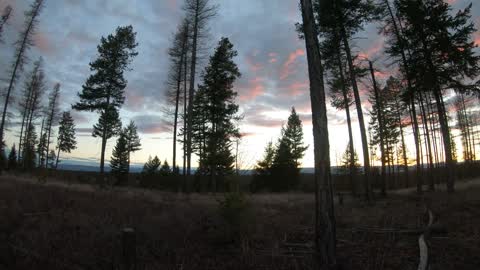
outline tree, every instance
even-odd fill
[[[49,101],[48,106],[46,112],[47,114],[45,130],[46,136],[46,151],[47,153],[45,162],[46,168],[48,165],[50,160],[50,156],[47,154],[50,152],[50,148],[52,127],[56,125],[56,123],[58,120],[58,113],[59,109],[58,106],[60,91],[60,84],[56,83],[52,91],[49,96]]]
[[[303,23],[302,30],[306,46],[307,57],[310,85],[310,93],[312,116],[314,147],[315,177],[316,188],[315,193],[315,242],[320,264],[332,268],[336,266],[336,253],[335,218],[333,204],[333,186],[331,180],[330,168],[329,147],[328,128],[324,85],[322,60],[319,48],[318,31],[316,24],[311,0],[300,0],[300,5]]]
[[[454,191],[455,177],[455,163],[452,155],[450,130],[442,92],[445,89],[453,89],[458,92],[463,93],[478,92],[478,86],[479,82],[474,80],[480,73],[480,57],[473,52],[476,45],[471,40],[476,30],[471,19],[471,5],[453,15],[449,4],[441,0],[410,1],[404,0],[397,0],[395,4],[399,19],[402,23],[403,35],[406,41],[410,55],[410,67],[415,75],[417,86],[416,92],[431,92],[434,96],[443,142],[446,164],[448,169],[447,178],[447,189],[450,193]]]
[[[99,54],[97,59],[90,64],[90,69],[95,73],[90,76],[82,87],[82,92],[78,94],[80,101],[73,105],[73,108],[80,111],[85,111],[98,112],[100,115],[99,121],[94,127],[93,136],[102,138],[100,165],[100,172],[104,174],[104,163],[107,140],[120,132],[121,125],[118,114],[119,108],[123,105],[125,98],[124,88],[125,90],[127,83],[124,77],[124,72],[130,70],[129,66],[133,59],[138,53],[134,50],[137,46],[135,33],[132,26],[117,27],[115,34],[111,34],[106,38],[102,36],[100,44],[97,48]]]
[[[168,76],[167,83],[168,89],[167,94],[167,98],[169,105],[174,107],[173,136],[173,143],[172,166],[174,169],[176,166],[177,143],[179,107],[182,103],[182,83],[186,78],[188,57],[189,35],[189,21],[185,19],[180,25],[174,37],[172,46],[169,50],[170,65],[171,65]],[[187,91],[184,88],[184,93]]]
[[[54,169],[56,164],[56,155],[55,150],[51,149],[48,155],[49,157],[49,163],[45,165],[50,169]]]
[[[12,147],[10,152],[8,156],[8,164],[7,166],[8,170],[13,171],[17,169],[17,153],[15,145],[15,143]]]
[[[363,162],[365,174],[365,187],[367,200],[371,200],[371,186],[369,177],[370,165],[368,144],[364,118],[362,109],[362,105],[357,82],[357,75],[356,68],[354,64],[355,57],[352,53],[350,45],[351,38],[357,33],[362,30],[365,24],[374,20],[378,17],[379,10],[372,0],[338,0],[334,1],[328,0],[319,0],[315,8],[316,14],[318,16],[321,33],[333,32],[332,42],[338,49],[337,55],[341,55],[341,51],[344,51],[348,70],[349,79],[352,87],[359,123],[363,154]]]
[[[302,122],[296,112],[294,107],[292,107],[291,113],[288,119],[286,127],[284,133],[284,138],[289,145],[291,152],[293,158],[297,167],[300,165],[299,160],[303,158],[304,154],[308,147],[304,145],[303,138],[303,131]]]
[[[7,24],[11,16],[12,10],[13,10],[11,6],[9,5],[7,5],[4,9],[2,14],[0,18],[0,42],[2,37],[3,31],[5,24]]]
[[[342,171],[347,172],[349,172],[351,167],[356,168],[354,169],[358,172],[360,169],[360,165],[358,161],[358,156],[356,152],[351,153],[349,144],[348,144],[342,156],[341,161],[341,167]],[[350,183],[353,190],[354,188],[355,182]],[[353,157],[353,164],[351,164],[352,160],[352,155]]]
[[[237,116],[238,106],[235,102],[237,94],[232,87],[237,78],[241,76],[237,66],[233,59],[237,54],[228,38],[222,38],[219,43],[206,68],[203,75],[203,84],[199,86],[199,93],[203,93],[204,103],[197,103],[199,106],[198,111],[194,111],[194,114],[204,120],[201,124],[202,128],[197,136],[203,136],[204,142],[204,147],[200,162],[200,171],[204,171],[210,177],[216,191],[216,178],[225,176],[233,173],[235,158],[231,152],[232,139],[240,136],[236,122],[241,118]]]
[[[192,134],[192,127],[193,106],[195,87],[195,83],[197,63],[200,51],[205,42],[208,37],[208,23],[216,14],[219,6],[211,5],[211,0],[186,0],[183,8],[186,13],[187,20],[191,22],[192,25],[190,34],[191,38],[190,78],[188,95],[187,130],[186,129],[187,137],[187,174],[191,175]]]
[[[44,129],[44,121],[42,121],[42,126],[41,126],[39,139],[37,147],[38,163],[38,167],[40,168],[47,167],[46,158],[48,154],[47,145],[47,134]]]
[[[114,176],[116,176],[119,182],[123,182],[128,177],[129,167],[129,148],[128,141],[126,135],[125,130],[123,130],[118,137],[117,142],[112,152],[112,155],[110,163],[111,171]]]
[[[172,171],[169,165],[167,160],[166,159],[162,165],[159,170],[159,174],[162,176],[168,176],[172,175]]]
[[[146,175],[149,176],[153,175],[157,173],[159,168],[161,165],[161,163],[158,157],[156,155],[152,160],[151,155],[148,160],[144,165],[142,171],[142,175]]]
[[[36,164],[36,153],[35,148],[37,141],[37,135],[35,131],[35,128],[33,124],[30,124],[27,129],[26,135],[25,137],[23,150],[22,161],[23,169],[29,171],[34,169]]]
[[[294,188],[298,185],[299,175],[300,171],[294,155],[294,150],[292,147],[292,145],[286,135],[286,129],[282,127],[282,134],[276,146],[276,150],[271,169],[272,173],[272,178],[274,182],[270,188],[274,191],[286,191],[290,190]]]
[[[127,145],[128,157],[127,161],[128,165],[127,172],[131,171],[130,170],[130,159],[131,153],[141,150],[141,145],[140,138],[138,134],[136,124],[132,121],[130,121],[129,125],[123,129],[123,133],[125,137]]]
[[[35,0],[31,5],[29,10],[25,12],[25,20],[24,27],[21,31],[18,40],[15,45],[14,61],[9,72],[9,80],[8,87],[5,94],[4,104],[1,122],[0,123],[0,142],[4,141],[4,135],[5,123],[9,104],[11,101],[11,94],[20,75],[27,60],[27,56],[26,54],[29,49],[34,43],[33,37],[38,23],[38,18],[43,6],[44,0]]]
[[[57,170],[58,166],[60,156],[60,152],[65,152],[69,153],[76,148],[77,140],[76,142],[75,127],[74,121],[69,111],[63,112],[62,116],[60,120],[59,125],[57,141],[57,145],[56,147],[58,150],[56,157],[55,168]]]
[[[252,182],[250,187],[253,192],[258,191],[265,188],[270,187],[272,182],[272,171],[273,163],[276,151],[274,144],[270,141],[265,148],[263,158],[258,161],[254,169],[254,174]]]
[[[20,112],[22,119],[20,134],[19,147],[19,158],[22,158],[23,154],[23,150],[24,142],[28,128],[32,124],[34,120],[41,116],[41,102],[40,102],[45,90],[45,78],[43,68],[43,61],[40,57],[34,64],[32,71],[28,74],[27,79],[25,82],[20,102],[19,103]]]

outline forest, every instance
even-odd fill
[[[20,28],[11,26],[17,4],[0,3],[0,43],[5,71],[1,76],[0,179],[0,269],[379,269],[480,269],[480,163],[476,155],[480,148],[480,58],[478,22],[479,3],[467,3],[459,10],[452,0],[297,0],[295,13],[298,19],[292,26],[297,41],[301,44],[308,83],[301,95],[309,96],[308,115],[292,103],[276,137],[260,142],[262,154],[247,167],[238,147],[248,135],[241,124],[253,117],[244,106],[239,86],[248,72],[239,60],[242,48],[228,32],[213,40],[212,26],[218,22],[225,1],[205,0],[180,0],[174,34],[166,38],[169,46],[156,61],[164,61],[169,68],[155,92],[162,101],[160,126],[167,122],[169,151],[162,149],[144,161],[141,172],[132,171],[135,154],[153,146],[147,141],[142,122],[124,112],[129,100],[143,93],[132,91],[129,74],[139,72],[133,63],[143,52],[136,24],[117,25],[108,35],[95,37],[96,51],[72,97],[68,82],[52,82],[44,56],[33,57],[32,50],[42,45],[37,36],[45,10],[60,4],[48,0],[29,0]],[[95,139],[97,171],[87,172],[62,169],[72,156],[85,150],[83,127],[78,127],[79,115],[95,121],[88,135]],[[357,40],[373,25],[383,41],[382,56],[372,56],[356,49]],[[339,143],[332,125],[337,118],[346,120],[341,132],[348,135],[348,141]],[[341,143],[342,152],[335,162],[332,155],[332,146]],[[15,43],[6,42],[4,34],[15,32]],[[311,172],[305,165],[309,151],[313,156]],[[63,97],[74,101],[65,106]]]

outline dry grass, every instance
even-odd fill
[[[314,269],[312,256],[306,252],[313,238],[313,196],[308,194],[275,194],[255,195],[249,197],[253,213],[247,221],[248,227],[241,235],[231,235],[227,229],[228,225],[219,214],[218,203],[222,195],[192,194],[188,195],[128,188],[102,190],[86,185],[70,185],[52,180],[41,186],[34,180],[24,178],[2,177],[0,183],[0,269],[79,269],[118,269],[121,254],[120,231],[127,226],[137,230],[137,245],[138,269]],[[371,206],[359,201],[353,201],[337,207],[338,259],[344,269],[415,269],[418,262],[417,235],[397,233],[373,233],[352,229],[363,227],[409,229],[421,228],[424,224],[423,214],[425,205],[429,205],[439,220],[449,231],[449,235],[431,238],[432,266],[436,269],[478,269],[480,249],[480,204],[479,199],[480,189],[470,188],[449,197],[444,193],[434,193],[421,198],[408,195],[394,195]]]

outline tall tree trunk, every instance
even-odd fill
[[[364,173],[365,193],[367,201],[372,201],[372,193],[370,179],[370,166],[368,144],[361,102],[360,96],[356,79],[355,71],[353,63],[353,59],[351,55],[351,52],[346,32],[342,24],[341,31],[342,39],[347,58],[348,65],[350,78],[355,99],[356,108],[360,127],[363,154],[364,168]]]
[[[192,144],[192,128],[193,120],[192,122],[193,104],[194,93],[195,81],[196,70],[197,56],[198,36],[199,24],[199,0],[197,0],[196,8],[197,8],[193,22],[192,50],[190,73],[189,94],[188,115],[187,113],[188,118],[187,131],[187,175],[191,175],[191,166]]]
[[[434,183],[434,179],[433,170],[434,170],[433,161],[432,147],[431,143],[429,125],[427,116],[427,112],[425,108],[424,101],[424,93],[420,92],[419,97],[422,115],[424,130],[424,134],[426,141],[426,146],[428,165],[429,171],[428,176],[429,190],[432,191],[435,189]]]
[[[408,161],[407,157],[405,140],[404,133],[404,128],[402,123],[402,119],[400,102],[398,101],[398,97],[395,96],[395,102],[397,109],[397,113],[398,121],[400,129],[401,141],[402,155],[404,166],[405,181],[405,185],[408,189],[409,183],[409,172]]]
[[[382,98],[379,93],[375,76],[372,62],[368,60],[369,64],[369,67],[372,79],[377,109],[377,119],[379,123],[380,144],[381,158],[381,192],[382,196],[386,196],[386,185],[385,164],[385,155],[386,155],[384,139],[385,130],[383,122],[383,105]]]
[[[328,268],[332,268],[336,266],[336,238],[335,221],[333,199],[333,191],[330,170],[328,128],[323,77],[323,70],[316,27],[313,12],[311,0],[300,0],[302,13],[310,83],[310,97],[311,101],[314,144],[315,174],[316,191],[315,193],[316,205],[316,223],[315,230],[316,234],[315,241],[319,258],[321,263]],[[322,185],[319,181],[323,181]]]
[[[58,151],[55,164],[55,170],[57,170],[59,161],[60,152],[60,148],[59,147]]]

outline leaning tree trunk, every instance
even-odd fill
[[[360,130],[362,144],[364,167],[364,172],[365,194],[368,201],[372,201],[372,193],[370,179],[370,168],[369,153],[368,144],[365,125],[362,108],[360,96],[358,87],[356,79],[355,70],[352,57],[348,39],[346,33],[344,26],[342,24],[341,32],[341,36],[346,54],[349,69],[349,73],[353,91],[354,95]]]
[[[430,135],[430,131],[428,124],[427,112],[425,108],[424,102],[423,93],[420,92],[419,95],[421,110],[422,117],[424,129],[424,134],[426,141],[425,143],[427,147],[426,147],[429,172],[428,173],[428,178],[429,190],[432,191],[435,189],[434,182],[433,169],[434,171],[433,160],[432,147]]]
[[[312,113],[313,132],[314,142],[315,176],[316,190],[315,194],[316,202],[316,224],[315,228],[316,236],[315,241],[320,261],[326,268],[333,268],[336,264],[336,238],[332,183],[331,180],[329,150],[328,127],[326,110],[325,93],[323,78],[323,70],[316,27],[313,12],[311,0],[300,0],[301,6],[306,47],[310,84],[310,94]]]

